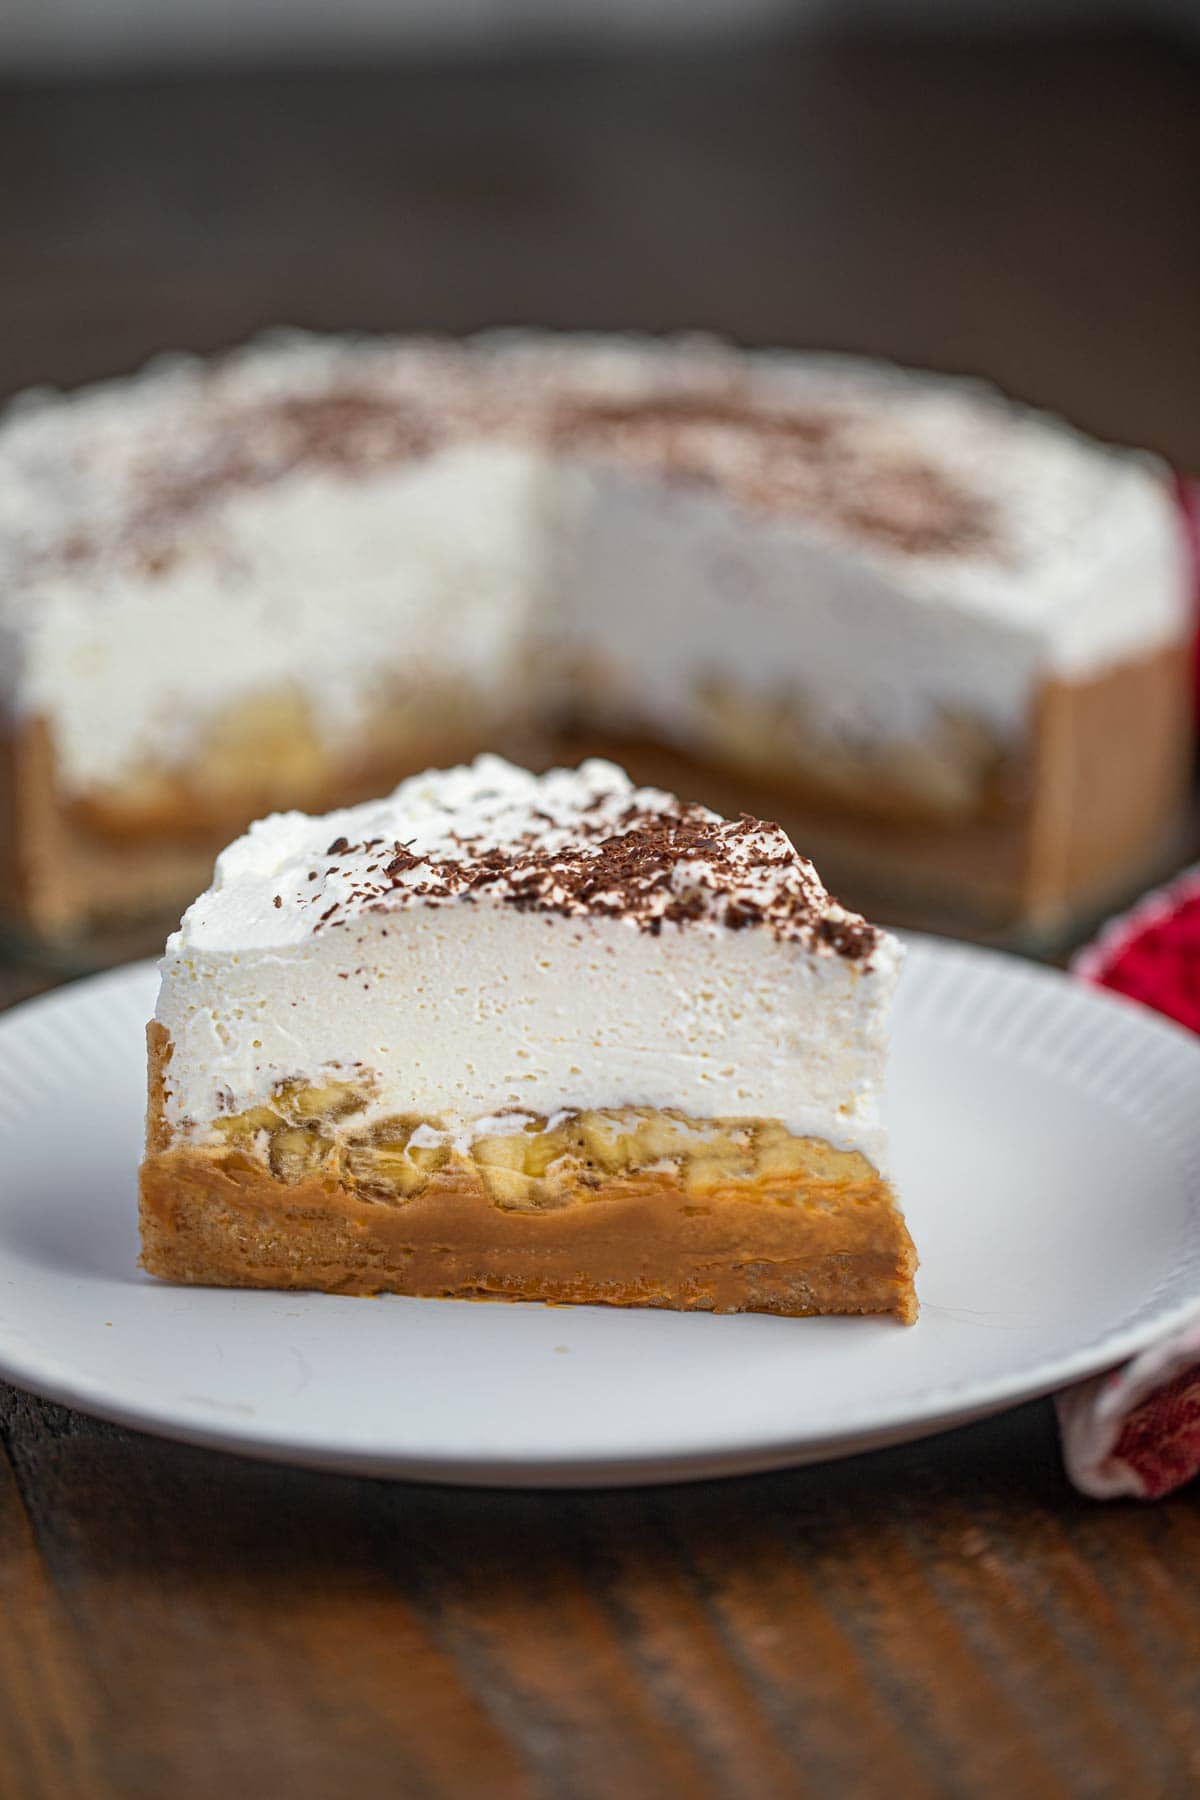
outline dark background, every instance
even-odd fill
[[[468,329],[488,324],[713,329],[743,340],[862,350],[939,368],[979,372],[1101,434],[1150,446],[1200,468],[1200,43],[1153,35],[988,37],[956,41],[925,36],[889,39],[793,37],[740,48],[421,63],[391,69],[129,78],[97,85],[0,86],[0,392],[124,371],[163,347],[217,348],[279,321],[317,327]]]

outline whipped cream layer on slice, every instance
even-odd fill
[[[470,766],[413,777],[384,800],[316,818],[284,813],[261,821],[219,857],[213,887],[193,904],[167,946],[156,1018],[170,1038],[165,1117],[179,1141],[212,1142],[221,1118],[245,1113],[292,1084],[346,1083],[366,1097],[362,1121],[404,1114],[456,1145],[592,1108],[650,1107],[698,1119],[768,1119],[885,1165],[885,1136],[879,1114],[888,1012],[902,960],[898,942],[838,905],[778,826],[744,817],[733,821],[654,789],[636,789],[616,766],[597,760],[537,777],[487,755]]]

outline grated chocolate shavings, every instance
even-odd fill
[[[325,873],[346,883],[342,896],[322,912],[313,930],[343,925],[360,912],[386,912],[407,904],[471,903],[481,898],[520,911],[556,916],[624,919],[651,934],[704,921],[729,930],[766,929],[784,938],[800,938],[850,960],[867,960],[879,939],[877,930],[831,901],[809,862],[795,854],[778,825],[747,816],[725,821],[703,808],[654,794],[629,798],[619,790],[594,800],[588,795],[557,815],[542,808],[525,810],[520,830],[476,823],[474,831],[442,825],[432,849],[421,851],[418,838],[396,843],[388,862],[366,862],[370,849],[338,837],[325,854],[341,859]]]
[[[755,510],[795,512],[910,555],[947,555],[996,550],[997,532],[991,509],[981,497],[956,484],[913,449],[868,441],[861,416],[851,411],[777,410],[735,393],[720,395],[661,394],[622,404],[575,400],[561,403],[551,419],[550,441],[567,450],[584,451],[688,484],[720,488]]]

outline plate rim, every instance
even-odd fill
[[[559,1489],[656,1485],[729,1477],[830,1461],[924,1438],[1046,1396],[1117,1365],[1195,1317],[1200,1308],[1200,1263],[1189,1292],[1157,1308],[1151,1295],[1142,1316],[1060,1354],[983,1380],[968,1377],[929,1388],[914,1407],[912,1395],[874,1409],[869,1423],[851,1417],[844,1429],[796,1435],[755,1433],[742,1440],[727,1435],[721,1447],[676,1448],[659,1457],[644,1454],[567,1457],[528,1451],[512,1456],[352,1445],[323,1430],[320,1439],[247,1427],[237,1418],[208,1423],[177,1406],[111,1398],[103,1380],[65,1372],[44,1356],[30,1367],[13,1348],[0,1321],[0,1378],[27,1392],[128,1429],[206,1449],[289,1466],[456,1486]],[[1075,1002],[1123,1015],[1147,1033],[1196,1060],[1200,1078],[1200,1038],[1139,1002],[1014,953],[923,933],[901,932],[905,943],[938,960],[954,960],[1075,996]],[[77,1005],[79,992],[150,985],[159,963],[153,958],[80,977],[18,1003],[0,1014],[0,1046],[30,1018]],[[1192,1205],[1200,1214],[1200,1193]]]

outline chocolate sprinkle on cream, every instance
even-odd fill
[[[778,824],[744,815],[733,821],[657,790],[635,790],[619,768],[596,761],[536,778],[489,756],[470,766],[405,782],[392,798],[312,822],[318,845],[332,824],[343,826],[312,870],[313,844],[306,839],[291,865],[273,869],[292,915],[305,898],[321,907],[310,932],[341,928],[370,913],[475,901],[558,917],[618,919],[656,936],[666,928],[759,929],[856,962],[868,963],[880,933],[829,896],[809,861],[798,855]],[[268,820],[245,843],[272,829]],[[378,832],[388,824],[392,835],[381,841]]]
[[[872,381],[847,379],[838,398],[819,392],[799,401],[762,376],[771,365],[678,346],[629,343],[627,377],[612,390],[587,343],[550,338],[529,350],[434,340],[349,340],[256,350],[155,372],[127,384],[134,406],[117,435],[89,424],[85,394],[74,426],[75,401],[60,402],[63,445],[30,492],[63,512],[60,524],[32,549],[33,561],[70,569],[116,556],[151,580],[221,543],[221,511],[232,498],[308,473],[347,483],[417,462],[458,443],[534,446],[552,457],[611,463],[679,485],[713,488],[753,511],[799,517],[902,556],[1007,559],[1002,522],[977,478],[920,449],[911,432],[879,430],[888,408]]]
[[[820,520],[906,555],[936,556],[993,551],[996,524],[980,496],[959,485],[912,449],[865,444],[861,416],[852,411],[779,411],[755,404],[747,397],[657,396],[621,405],[599,402],[561,406],[551,428],[551,438],[567,451],[586,452],[683,482],[721,488],[751,508],[789,512]]]

